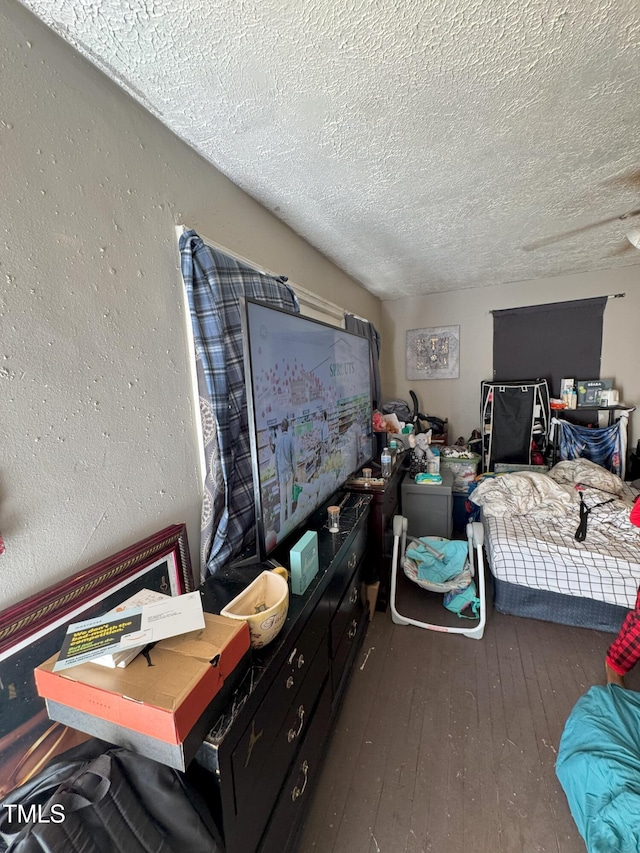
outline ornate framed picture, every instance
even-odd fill
[[[428,328],[408,330],[406,334],[406,376],[408,380],[419,379],[450,379],[459,377],[460,326],[440,326]]]
[[[0,613],[0,800],[8,793],[34,776],[56,755],[87,739],[86,735],[49,720],[43,699],[36,692],[33,669],[59,650],[69,623],[103,614],[142,589],[176,595],[192,591],[194,586],[185,525],[176,523],[102,561],[87,568]]]

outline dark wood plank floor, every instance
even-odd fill
[[[613,635],[490,612],[482,641],[393,624],[389,613],[375,613],[333,732],[297,853],[481,853],[584,853],[585,846],[575,827],[554,769],[560,737],[567,717],[577,699],[593,684],[604,683],[604,655]],[[640,671],[628,677],[629,686],[640,690]]]

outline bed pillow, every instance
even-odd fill
[[[562,461],[558,463],[547,473],[558,484],[581,484],[602,490],[617,495],[623,494],[624,484],[620,477],[588,459],[581,458],[573,460]]]
[[[575,506],[577,498],[545,474],[529,472],[518,472],[499,476],[482,481],[474,491],[469,494],[469,500],[482,507],[484,516],[504,516],[534,514],[538,517],[551,517],[562,515]]]

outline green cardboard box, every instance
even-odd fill
[[[307,531],[290,551],[290,561],[291,589],[293,594],[302,595],[318,572],[319,565],[318,550],[318,536],[316,531]]]

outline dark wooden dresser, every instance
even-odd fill
[[[360,494],[371,494],[372,500],[368,524],[369,530],[367,560],[364,578],[366,584],[380,583],[376,604],[376,610],[385,611],[388,605],[393,545],[393,517],[400,512],[401,483],[406,469],[402,456],[399,456],[391,476],[381,485],[369,486],[357,481],[347,483],[346,488]]]
[[[348,492],[341,510],[341,533],[332,535],[326,528],[326,509],[312,517],[306,528],[318,530],[320,571],[303,596],[292,596],[284,629],[266,648],[252,652],[250,665],[241,683],[229,700],[218,722],[201,747],[195,761],[199,786],[213,813],[224,841],[226,853],[284,853],[293,849],[321,763],[324,746],[367,627],[368,613],[362,589],[371,496]],[[217,612],[267,566],[259,565],[221,572],[202,585],[204,610]]]

